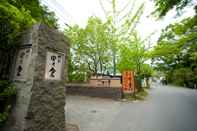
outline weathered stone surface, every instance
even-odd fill
[[[22,45],[32,45],[28,48],[32,48],[31,61],[28,68],[28,74],[26,80],[22,81],[15,81],[18,93],[17,94],[17,100],[16,105],[13,111],[12,121],[6,131],[66,131],[65,124],[65,116],[64,112],[65,100],[65,89],[64,85],[67,79],[67,58],[69,46],[67,41],[64,35],[56,30],[50,28],[45,25],[36,25],[30,30],[26,31],[24,36]],[[62,70],[61,76],[61,80],[49,80],[45,79],[46,56],[48,51],[53,52],[60,52],[65,54],[64,63]]]

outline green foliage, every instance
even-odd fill
[[[30,14],[36,21],[37,22],[43,23],[51,27],[55,27],[56,28],[58,27],[57,22],[57,18],[55,16],[54,12],[50,12],[46,6],[41,6],[40,1],[38,0],[8,0],[9,3],[14,6],[20,10],[24,8],[25,10],[29,11]]]
[[[21,31],[26,27],[27,27],[35,22],[35,20],[31,17],[30,13],[23,8],[20,10],[14,6],[10,4],[7,2],[2,2],[0,5],[0,29],[1,27],[0,38],[1,44],[0,49],[6,50],[7,49],[13,48],[16,43],[14,42],[18,36],[19,36]]]
[[[88,76],[89,75],[87,70],[84,64],[77,65],[73,59],[71,62],[71,58],[74,58],[70,56],[69,61],[69,67],[68,76],[69,82],[78,83],[82,83],[86,82],[86,80]]]
[[[141,40],[139,36],[138,36],[136,32],[131,36],[130,37],[130,43],[122,45],[121,44],[120,51],[120,59],[118,64],[118,68],[120,72],[121,72],[125,70],[132,70],[136,72],[138,76],[139,75],[143,75],[150,76],[152,75],[152,68],[147,64],[144,63],[149,59],[149,56],[147,54],[147,50],[145,50],[145,46],[143,40]]]
[[[87,76],[85,72],[79,73],[81,72],[72,72],[72,73],[69,77],[69,82],[77,83],[81,83],[86,82],[86,80]]]
[[[16,95],[16,89],[10,82],[3,80],[1,80],[0,83],[0,108],[1,106],[0,113],[0,126],[2,126],[4,122],[8,119],[9,112],[11,108],[11,105],[13,97],[14,96]]]
[[[146,77],[150,77],[154,75],[155,73],[155,72],[152,67],[148,64],[142,64],[142,66],[141,70],[140,75]]]
[[[125,47],[121,47],[120,55],[120,59],[118,64],[118,68],[120,72],[123,72],[125,70],[135,70],[135,68],[136,66],[134,61],[132,61],[131,50],[128,46],[123,46]]]
[[[16,94],[16,90],[14,86],[9,82],[4,80],[1,80],[0,83],[0,97],[6,97],[11,96],[15,94]]]
[[[137,91],[134,96],[132,93],[132,95],[129,93],[127,93],[123,94],[123,98],[129,100],[129,101],[140,100],[145,100],[148,95],[148,91],[146,89],[142,88],[139,90],[138,89],[138,93]]]
[[[0,113],[0,128],[8,118],[8,112],[6,111],[2,113]]]
[[[121,0],[113,0],[111,1],[99,0],[102,8],[106,16],[108,27],[107,25],[108,31],[109,31],[108,36],[110,36],[109,41],[111,50],[112,60],[113,75],[116,75],[117,71],[117,66],[119,54],[120,49],[119,51],[120,44],[128,43],[130,35],[132,35],[133,32],[135,32],[135,29],[143,13],[144,5],[145,4],[140,2],[138,6],[136,6],[137,4],[136,5],[137,0],[127,0],[125,3],[125,5],[121,4]],[[106,8],[105,10],[104,6],[105,2],[109,4],[111,8]]]
[[[146,89],[142,88],[136,93],[135,97],[136,95],[136,99],[141,100],[145,100],[148,95],[148,91]]]
[[[191,69],[189,68],[179,68],[174,70],[172,75],[171,78],[171,79],[173,82],[174,83],[178,85],[184,86],[188,86],[189,82],[193,82],[192,81],[194,75]]]
[[[72,69],[70,74],[76,75],[77,74],[86,74],[93,73],[95,74],[99,72],[101,73],[106,72],[106,70],[109,65],[108,63],[109,63],[111,59],[110,54],[110,49],[109,43],[110,45],[109,38],[110,40],[107,29],[107,24],[102,22],[99,18],[95,17],[90,17],[86,26],[84,29],[76,25],[65,30],[65,35],[69,37],[71,42],[71,53],[70,57],[71,57],[70,61],[70,65]],[[75,78],[77,77],[72,76]]]
[[[53,27],[57,27],[57,20],[55,17],[53,12],[49,12],[46,7],[42,7],[39,2],[38,0],[30,0],[32,1],[26,0],[1,0],[0,3],[0,30],[1,28],[0,36],[0,40],[1,44],[0,49],[7,50],[16,46],[16,42],[15,42],[18,38],[23,30],[29,27],[33,24],[37,22],[45,23],[46,24]]]
[[[40,5],[40,4],[39,0],[0,0],[0,57],[1,61],[0,66],[0,79],[8,79],[9,75],[11,71],[11,67],[15,53],[17,48],[20,43],[20,38],[23,31],[30,27],[35,23],[39,23],[38,22],[47,24],[49,26],[57,28],[57,20],[53,12],[49,12],[47,8]]]
[[[185,85],[191,87],[191,82],[193,87],[197,82],[196,78],[192,80],[190,79],[195,78],[196,75],[195,70],[197,67],[196,55],[197,53],[197,27],[197,16],[192,16],[194,17],[184,19],[179,23],[172,24],[167,27],[163,32],[158,41],[158,44],[151,53],[151,56],[154,58],[156,66],[157,69],[165,72],[167,76],[169,81],[179,85]]]
[[[125,70],[131,70],[135,71],[138,75],[142,74],[143,69],[145,61],[149,59],[148,55],[148,51],[145,48],[145,40],[142,40],[135,29],[143,13],[144,9],[144,3],[142,3],[137,7],[138,8],[134,7],[136,0],[132,0],[132,7],[128,12],[124,13],[125,8],[120,11],[119,12],[116,8],[117,4],[116,5],[116,0],[114,0],[113,4],[113,8],[115,11],[112,16],[112,24],[111,24],[115,29],[114,35],[112,35],[113,39],[115,36],[116,40],[116,42],[115,40],[117,50],[116,53],[118,57],[117,62],[117,69],[121,72]],[[121,19],[117,23],[116,19]],[[121,17],[121,14],[124,14],[124,17]],[[133,8],[137,8],[136,9],[134,12]],[[128,5],[129,7],[129,1],[128,3],[127,7]],[[121,26],[116,26],[119,25]]]
[[[167,13],[168,12],[175,7],[178,13],[179,16],[181,14],[181,10],[185,7],[191,3],[192,3],[192,0],[154,0],[155,2],[155,4],[156,8],[154,12],[153,11],[154,15],[156,12],[160,18],[166,15]]]
[[[116,74],[116,68],[121,72],[124,70],[130,69],[135,70],[139,75],[142,70],[145,75],[145,70],[147,70],[146,66],[143,66],[144,62],[148,59],[147,51],[145,51],[145,41],[141,40],[137,33],[135,29],[137,24],[138,23],[143,12],[144,6],[144,2],[134,11],[131,9],[128,13],[123,13],[124,9],[119,11],[117,10],[118,2],[114,0],[111,3],[112,7],[111,11],[107,11],[110,13],[106,15],[106,21],[102,22],[99,18],[95,17],[90,17],[85,28],[81,28],[77,25],[71,26],[65,30],[65,35],[69,37],[71,42],[70,71],[69,75],[71,80],[77,79],[76,75],[83,76],[83,74],[90,75],[90,74],[103,73],[109,72],[111,74]],[[147,74],[151,74],[149,69]],[[117,21],[118,18],[121,21]],[[88,78],[84,76],[83,78]],[[136,0],[134,0],[134,4]],[[143,67],[145,67],[144,71]]]

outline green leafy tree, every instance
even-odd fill
[[[16,7],[20,10],[24,8],[25,10],[29,11],[30,15],[38,22],[46,24],[51,27],[53,27],[57,28],[58,26],[57,22],[57,18],[55,17],[55,13],[48,10],[47,6],[43,6],[40,4],[40,0],[5,0],[12,5]]]
[[[65,30],[65,35],[69,37],[71,42],[71,62],[73,66],[71,67],[74,67],[72,73],[74,74],[78,73],[82,74],[91,73],[95,74],[100,73],[104,73],[108,67],[111,59],[110,55],[109,38],[108,32],[107,29],[107,24],[102,22],[98,17],[90,17],[86,26],[84,29],[76,25]]]
[[[145,52],[144,41],[140,39],[135,29],[139,21],[141,16],[143,13],[144,6],[143,2],[138,8],[134,10],[134,4],[136,0],[132,2],[130,1],[126,4],[129,10],[124,13],[125,9],[118,9],[118,5],[116,0],[112,0],[112,1],[108,3],[112,6],[111,10],[107,11],[103,8],[106,15],[106,22],[102,22],[99,18],[91,17],[88,21],[87,26],[83,29],[76,25],[71,27],[70,25],[65,31],[65,35],[69,37],[71,42],[71,61],[72,71],[75,75],[80,72],[95,73],[105,73],[107,72],[115,74],[118,72],[116,70],[118,66],[119,71],[122,71],[123,67],[125,70],[127,65],[129,68],[133,67],[139,73],[141,69],[141,66],[147,58],[144,58],[147,56]],[[134,60],[133,63],[127,58],[129,56]],[[103,6],[102,0],[100,1],[102,8]]]
[[[171,9],[176,8],[178,15],[181,15],[181,10],[182,12],[183,8],[190,5],[190,6],[194,6],[194,9],[197,10],[197,6],[196,5],[197,3],[195,3],[195,0],[154,0],[156,8],[154,12],[153,13],[153,14],[157,14],[159,17],[160,18],[166,15]]]
[[[136,32],[134,33],[133,34],[131,38],[130,36],[130,42],[127,44],[121,45],[120,58],[118,66],[119,71],[121,72],[125,70],[131,70],[135,71],[137,75],[141,75],[145,74],[146,68],[148,71],[148,68],[146,64],[144,63],[149,59],[148,55],[148,51],[145,48],[144,42],[140,38],[137,34]],[[147,73],[148,75],[148,72]]]
[[[125,5],[121,6],[119,5],[122,5],[118,3],[121,1],[117,0],[108,0],[110,1],[99,0],[101,6],[106,16],[107,22],[108,20],[108,29],[110,37],[111,53],[113,57],[113,63],[112,61],[113,69],[113,75],[116,75],[117,71],[116,70],[118,61],[119,53],[119,47],[120,43],[124,43],[124,41],[128,41],[129,38],[128,37],[132,34],[136,27],[138,23],[143,12],[144,7],[144,3],[140,4],[139,8],[138,6],[137,8],[136,3],[137,0],[127,0]],[[104,5],[106,4],[110,5],[111,8],[106,9]]]
[[[8,79],[10,72],[11,66],[17,46],[18,46],[21,34],[23,31],[31,26],[35,23],[39,23],[38,22],[47,24],[49,26],[57,28],[57,20],[54,13],[49,11],[46,7],[41,6],[39,0],[0,0],[0,60],[1,58],[0,67],[0,79]]]
[[[10,4],[7,2],[2,2],[0,6],[0,14],[1,34],[0,38],[1,44],[1,49],[10,49],[15,43],[16,37],[19,36],[23,29],[34,23],[35,23],[35,21],[30,14],[31,13],[23,8],[20,10],[14,6]]]
[[[163,32],[159,40],[158,41],[158,45],[155,47],[153,53],[152,51],[152,56],[155,60],[156,68],[165,72],[170,82],[171,82],[182,85],[190,86],[192,85],[188,83],[192,83],[194,87],[197,82],[195,75],[196,76],[197,75],[195,71],[197,67],[196,59],[197,45],[196,40],[197,42],[197,30],[196,26],[197,22],[197,16],[192,16],[194,17],[184,19],[179,23],[172,24],[167,27]],[[195,79],[189,79],[185,77],[188,76]],[[172,78],[176,78],[172,76],[176,76],[177,80]],[[181,74],[185,74],[187,76],[181,75]]]

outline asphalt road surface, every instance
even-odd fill
[[[79,126],[80,131],[197,131],[197,90],[157,85],[153,85],[153,89],[150,89],[149,95],[145,101],[128,102],[114,101],[113,100],[96,98],[77,96],[68,96],[66,102],[67,102],[66,109],[66,119],[68,123],[75,124]]]

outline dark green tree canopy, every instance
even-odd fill
[[[23,30],[28,27],[37,22],[44,23],[51,27],[53,27],[57,28],[57,20],[54,13],[49,11],[48,10],[46,7],[41,6],[39,0],[0,0],[0,30],[1,28],[0,36],[0,40],[1,44],[0,49],[6,49],[13,48],[14,45],[16,45],[16,42],[14,42]]]
[[[193,16],[185,19],[178,23],[172,24],[167,27],[162,33],[158,41],[157,47],[156,45],[153,52],[152,51],[152,56],[155,60],[156,66],[157,64],[156,68],[165,72],[169,80],[170,81],[183,86],[184,85],[189,86],[189,87],[197,83],[197,30],[197,16]]]
[[[177,12],[177,13],[179,16],[181,12],[180,11],[185,7],[189,5],[194,7],[196,11],[197,6],[195,4],[197,4],[197,3],[195,3],[195,0],[154,0],[155,2],[156,9],[155,10],[153,13],[154,15],[155,13],[158,14],[159,18],[160,18],[166,15],[171,9],[176,8]]]
[[[42,23],[46,24],[51,27],[57,28],[58,27],[57,22],[57,20],[54,13],[49,11],[46,7],[42,6],[41,5],[39,0],[0,0],[0,60],[1,58],[0,67],[0,79],[8,79],[9,74],[10,72],[10,68],[15,51],[17,48],[21,34],[23,31],[31,26],[35,23]]]

